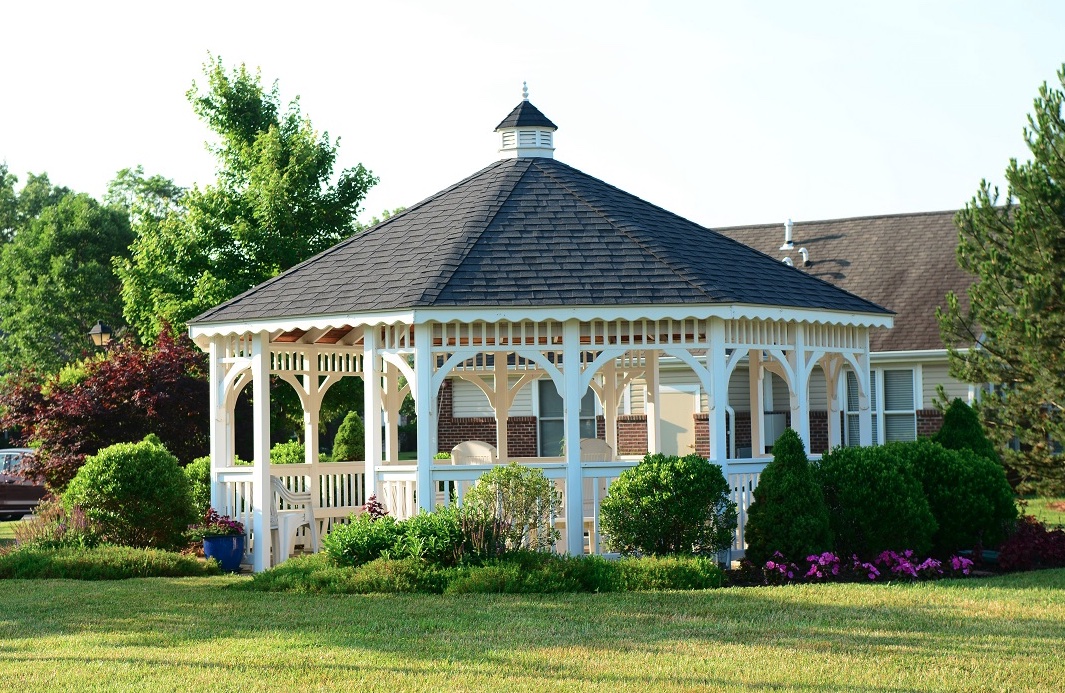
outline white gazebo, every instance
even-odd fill
[[[844,367],[855,372],[859,386],[860,441],[871,442],[868,328],[891,326],[891,312],[604,183],[553,158],[555,125],[528,101],[527,96],[500,124],[500,160],[432,197],[192,320],[192,339],[210,354],[212,501],[217,509],[245,519],[254,570],[271,566],[271,510],[285,512],[286,502],[273,492],[271,476],[293,491],[308,493],[315,520],[323,534],[375,494],[400,518],[461,494],[493,463],[514,461],[537,466],[558,483],[565,496],[559,550],[601,552],[598,506],[609,485],[635,459],[581,459],[580,401],[590,388],[602,405],[605,445],[617,451],[617,418],[623,389],[636,378],[645,383],[646,450],[659,450],[659,359],[677,359],[692,369],[706,395],[711,461],[722,466],[742,510],[766,461],[763,417],[752,414],[753,459],[729,459],[726,417],[730,376],[741,361],[748,364],[751,411],[760,413],[761,379],[767,370],[783,378],[790,391],[791,425],[809,446],[809,386],[812,370],[820,367],[828,387],[830,445],[840,444],[842,430],[836,383]],[[496,415],[495,459],[474,464],[441,464],[435,460],[440,389],[449,377],[470,381],[484,392]],[[508,412],[519,390],[548,378],[563,401],[563,456],[518,459],[508,453]],[[321,463],[318,457],[318,413],[325,392],[342,377],[364,378],[366,440],[365,461]],[[299,394],[305,413],[306,465],[270,465],[269,376],[287,381]],[[250,384],[253,398],[254,465],[234,467],[234,406],[238,393]],[[409,391],[417,406],[417,463],[398,460],[399,405]],[[735,547],[742,548],[742,516]]]

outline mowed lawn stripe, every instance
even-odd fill
[[[815,585],[685,592],[555,595],[418,595],[318,596],[250,592],[228,588],[248,578],[143,579],[113,582],[7,581],[0,597],[0,689],[186,690],[642,690],[751,689],[922,690],[1057,689],[1065,673],[1065,569],[991,578],[908,585]]]

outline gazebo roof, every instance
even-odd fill
[[[214,323],[437,307],[649,305],[660,304],[748,304],[887,315],[888,310],[612,186],[556,160],[538,157],[500,160],[435,195],[193,319],[190,323]]]

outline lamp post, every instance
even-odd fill
[[[110,343],[113,333],[113,331],[111,327],[98,320],[96,324],[91,328],[88,334],[94,345],[98,347],[105,347]]]

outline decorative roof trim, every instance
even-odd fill
[[[190,327],[190,337],[198,343],[211,338],[249,333],[321,329],[346,325],[354,327],[370,325],[415,324],[458,321],[473,322],[568,320],[622,320],[703,319],[713,317],[737,319],[785,320],[815,324],[833,324],[864,327],[892,327],[893,315],[878,313],[863,313],[783,307],[734,304],[720,305],[675,304],[671,305],[552,307],[528,306],[446,308],[422,308],[411,311],[393,311],[267,319],[243,322],[198,323]]]

